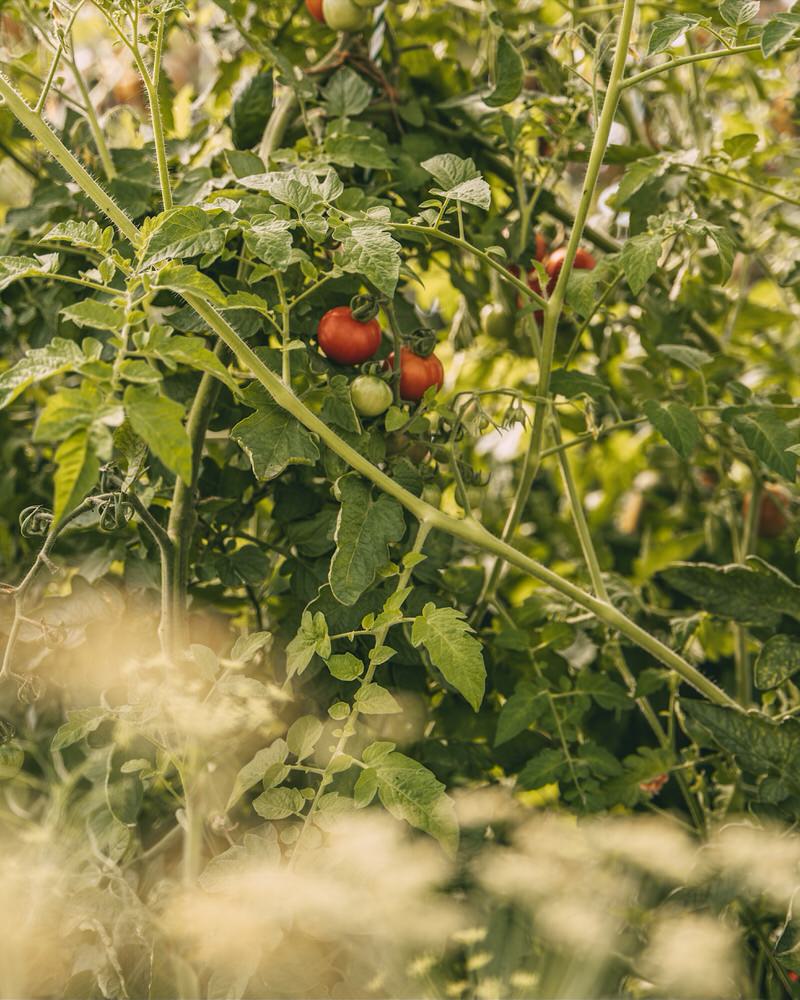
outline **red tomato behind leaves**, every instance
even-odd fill
[[[759,537],[770,539],[779,537],[787,528],[789,524],[789,506],[791,502],[791,494],[783,487],[778,484],[766,483],[760,501],[757,530]],[[743,499],[743,518],[748,517],[752,496],[749,492]]]
[[[325,23],[323,12],[323,0],[305,0],[306,7],[311,17],[321,23]]]
[[[402,346],[400,358],[401,373],[400,382],[400,396],[407,401],[419,401],[431,385],[441,389],[444,382],[444,370],[440,361],[434,354],[424,357],[416,354],[410,349]],[[394,352],[387,359],[387,366],[391,368],[394,364]]]
[[[548,295],[553,290],[566,258],[566,247],[561,247],[554,251],[549,257],[545,266],[550,279],[548,283]],[[596,265],[596,260],[590,252],[582,248],[578,248],[574,259],[573,268],[577,270],[592,270]]]
[[[381,345],[381,328],[376,318],[364,323],[354,319],[349,306],[340,306],[328,311],[321,319],[318,328],[317,337],[320,348],[329,359],[340,364],[358,365],[372,358]]]

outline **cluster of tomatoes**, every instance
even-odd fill
[[[370,21],[369,9],[377,6],[382,0],[305,0],[307,10],[314,19],[336,31],[359,31],[367,27]]]
[[[351,366],[361,365],[373,359],[381,346],[382,334],[377,318],[360,319],[354,315],[352,306],[338,306],[328,311],[319,322],[317,333],[318,344],[325,356],[335,363]],[[400,352],[399,392],[402,399],[409,402],[419,402],[432,385],[440,389],[444,381],[444,371],[440,360],[432,353],[426,356],[403,345]],[[366,417],[376,417],[387,411],[393,400],[392,390],[386,380],[375,374],[362,374],[351,383],[351,395],[354,406],[359,414]],[[393,351],[383,364],[384,370],[390,372],[394,370],[395,355]]]

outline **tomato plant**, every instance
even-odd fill
[[[675,5],[341,0],[93,0],[91,4],[9,0],[0,11],[0,421],[3,475],[0,485],[0,985],[3,995],[65,997],[764,997],[792,996],[798,960],[800,582],[795,511],[800,434],[798,212],[795,178],[800,13],[772,0]]]

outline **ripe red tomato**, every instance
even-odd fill
[[[321,23],[325,23],[323,12],[323,0],[305,0],[306,7],[310,15],[315,19]]]
[[[779,537],[787,528],[789,524],[789,505],[791,501],[791,494],[783,487],[777,484],[766,483],[761,498],[758,516],[758,533],[759,537],[771,539]],[[752,497],[749,492],[743,499],[743,517],[747,517],[750,507]]]
[[[339,306],[328,311],[321,319],[318,328],[317,337],[320,348],[328,358],[340,364],[355,365],[361,364],[374,356],[381,344],[381,328],[376,318],[364,323],[354,319],[349,306]]]
[[[546,238],[539,231],[535,235],[535,259],[541,262],[545,260],[548,250],[548,246]]]
[[[554,251],[549,257],[545,266],[550,279],[548,283],[548,293],[552,292],[564,263],[566,255],[566,247],[561,247]],[[590,252],[582,248],[578,248],[572,268],[580,270],[592,270],[596,265],[596,260]]]
[[[444,380],[444,370],[440,361],[434,354],[424,357],[416,354],[410,349],[402,346],[400,358],[401,375],[400,380],[400,396],[407,401],[419,401],[430,386],[442,387]],[[387,359],[387,367],[393,367],[394,361],[394,352]]]

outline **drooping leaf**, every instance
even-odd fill
[[[373,92],[372,87],[349,66],[343,66],[333,75],[324,89],[325,106],[328,115],[333,118],[351,118],[360,115],[369,105]]]
[[[341,244],[336,259],[340,267],[346,272],[362,275],[370,281],[378,290],[390,297],[394,296],[400,273],[400,245],[380,223],[362,222],[337,229],[335,235]]]
[[[478,170],[472,158],[462,159],[454,154],[447,153],[436,156],[423,162],[420,166],[434,177],[440,189],[434,189],[433,193],[453,201],[458,201],[487,210],[491,204],[491,189]]]
[[[445,792],[445,787],[427,768],[410,758],[398,752],[391,752],[374,764],[378,793],[382,804],[392,815],[429,834],[437,839],[448,853],[454,854],[458,843],[458,828],[453,803]]]
[[[69,243],[74,246],[92,249],[102,253],[108,253],[112,246],[114,231],[112,226],[101,228],[96,221],[75,221],[71,220],[55,225],[42,239],[51,242],[61,241]]]
[[[56,751],[64,749],[83,739],[92,732],[96,731],[104,720],[108,718],[108,710],[100,707],[91,707],[67,712],[67,720],[56,732],[51,742],[51,750]]]
[[[797,434],[789,428],[773,408],[765,406],[748,406],[744,407],[727,407],[721,414],[723,421],[731,425],[745,443],[764,464],[770,470],[789,480],[794,479],[797,460],[795,454],[787,450],[797,445]]]
[[[629,286],[634,295],[638,294],[645,286],[656,270],[662,251],[663,236],[659,234],[641,233],[627,240],[622,249],[621,258],[624,272]]]
[[[800,620],[800,588],[779,573],[758,572],[747,566],[737,565],[721,566],[703,563],[679,563],[663,571],[662,575],[670,586],[689,596],[702,609],[716,616],[756,626],[772,627],[777,624],[782,613]]]
[[[316,717],[308,715],[301,717],[293,722],[288,731],[286,738],[289,752],[293,754],[298,762],[308,757],[313,751],[323,731],[322,723]]]
[[[285,271],[291,262],[292,250],[292,223],[288,220],[279,219],[274,217],[265,216],[254,219],[252,225],[245,230],[244,238],[247,248],[254,257],[263,262],[276,271]]]
[[[183,423],[184,407],[150,387],[127,386],[124,395],[125,414],[133,429],[146,443],[159,460],[186,483],[190,483],[192,478],[192,448],[186,429]]]
[[[524,76],[524,62],[519,52],[505,32],[497,37],[494,48],[493,69],[493,79],[494,87],[492,93],[484,98],[486,104],[492,107],[500,107],[513,101],[520,95],[522,89]]]
[[[233,143],[237,150],[250,150],[259,143],[272,113],[274,84],[272,72],[261,72],[252,77],[234,102],[229,121]]]
[[[383,493],[374,499],[371,486],[353,474],[347,474],[337,482],[337,491],[341,504],[335,535],[336,549],[330,566],[329,582],[333,595],[341,604],[353,605],[372,584],[379,569],[387,564],[389,559],[388,546],[400,540],[405,532],[405,522],[402,509],[398,502]]]
[[[755,665],[755,682],[757,687],[763,691],[777,687],[800,670],[800,638],[794,636],[780,634],[771,637],[764,643],[758,655]]]
[[[213,304],[220,305],[225,305],[225,296],[217,284],[210,278],[191,265],[170,264],[164,267],[158,272],[157,281],[157,286],[171,290],[180,294],[189,293],[200,297]]]
[[[153,220],[142,248],[142,262],[144,266],[152,266],[160,262],[218,253],[225,245],[225,229],[217,224],[214,215],[196,206],[180,206],[164,212]]]
[[[430,601],[423,609],[422,614],[415,619],[412,629],[412,642],[414,646],[424,646],[433,664],[453,687],[462,694],[475,711],[479,709],[485,690],[486,673],[481,644],[475,637],[465,615],[457,609],[449,607],[437,607]]]
[[[262,481],[274,480],[291,464],[313,465],[321,455],[313,437],[294,417],[277,405],[262,388],[254,386],[248,388],[243,394],[247,403],[257,408],[255,412],[234,426],[230,436],[238,443],[250,460],[255,476]]]
[[[498,746],[512,739],[527,729],[541,715],[542,707],[546,705],[546,691],[540,687],[528,681],[522,681],[517,686],[513,695],[509,697],[502,707],[498,719],[494,746]]]
[[[100,467],[100,463],[94,448],[89,428],[83,428],[74,432],[61,443],[55,453],[56,470],[54,478],[54,521],[57,523],[83,501],[97,481]]]
[[[777,14],[764,26],[761,37],[761,51],[765,59],[774,55],[789,43],[795,36],[800,29],[800,13],[792,12],[782,12]]]
[[[702,16],[687,14],[668,14],[667,16],[654,22],[648,46],[648,55],[653,55],[666,50],[684,33],[694,27],[703,20]]]
[[[54,375],[77,369],[85,359],[78,345],[63,338],[54,338],[46,347],[33,349],[27,352],[25,356],[12,367],[0,375],[0,409],[8,405],[27,388]]]
[[[80,327],[88,327],[103,330],[117,331],[121,329],[125,321],[125,313],[123,309],[105,302],[94,299],[86,299],[80,302],[68,306],[61,310],[61,315],[71,322]]]
[[[26,277],[37,276],[43,276],[55,272],[58,266],[59,258],[58,254],[46,254],[33,257],[15,256],[6,256],[0,257],[0,291],[2,291],[15,281]]]
[[[326,620],[322,612],[311,613],[310,611],[303,611],[300,628],[295,636],[287,646],[287,675],[290,677],[304,672],[315,654],[326,660],[331,656],[331,644]]]
[[[644,403],[643,409],[650,422],[663,436],[682,458],[688,459],[702,439],[702,430],[698,420],[693,411],[681,403],[669,402],[663,405],[654,400],[649,400]]]

